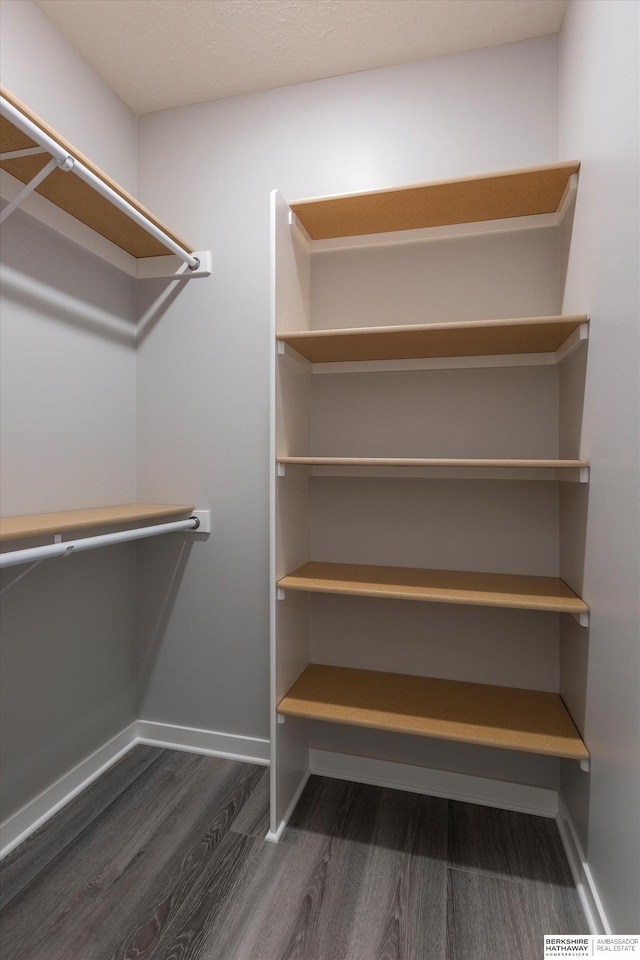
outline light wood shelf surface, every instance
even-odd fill
[[[283,464],[316,466],[375,467],[417,467],[436,468],[440,467],[463,468],[507,468],[546,469],[572,469],[588,467],[590,462],[582,460],[555,460],[513,459],[433,458],[345,457],[279,456],[277,462]]]
[[[35,189],[38,193],[136,258],[167,256],[170,251],[73,173],[56,169]],[[99,178],[190,253],[194,248],[180,238],[125,190],[4,87],[0,87],[1,95],[24,114],[69,153],[84,164]],[[36,155],[2,161],[0,166],[23,183],[29,182],[51,159],[48,152]],[[35,142],[4,117],[0,117],[0,152],[10,152],[38,146]]]
[[[401,188],[349,195],[303,200],[292,203],[291,208],[313,240],[364,235],[526,216],[555,212],[558,208],[569,179],[580,168],[577,160],[549,165],[491,173],[470,177],[439,181]]]
[[[278,713],[285,715],[464,742],[587,761],[589,754],[560,696],[555,693],[313,664],[308,666],[278,706]]]
[[[551,577],[367,565],[310,561],[280,580],[277,585],[281,589],[298,591],[374,597],[571,613],[579,614],[588,612],[588,606],[559,578]]]
[[[313,330],[278,334],[276,338],[313,363],[430,358],[524,354],[555,353],[565,342],[588,318],[584,315],[559,316],[453,322],[430,324]]]
[[[134,503],[113,506],[21,516],[7,517],[0,519],[0,541],[7,541],[44,536],[101,527],[126,526],[132,523],[150,521],[166,522],[190,517],[193,505],[157,504]]]

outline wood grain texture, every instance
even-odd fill
[[[97,232],[136,257],[166,256],[170,251],[73,173],[56,170],[35,190],[40,194]],[[4,87],[0,87],[0,94],[71,155],[82,163],[101,180],[188,252],[193,252],[193,248],[174,233],[130,194]],[[50,161],[50,154],[45,154],[3,161],[1,167],[25,184]],[[4,117],[0,117],[0,151],[7,152],[33,147],[36,143]]]
[[[135,503],[68,511],[0,518],[0,542],[86,530],[91,528],[120,526],[124,528],[134,523],[152,521],[166,522],[188,518],[193,510],[193,505],[157,504],[139,504]]]
[[[556,693],[314,664],[310,664],[278,705],[278,714],[431,737],[574,759],[587,759],[589,754],[560,697]]]
[[[494,876],[500,879],[533,881],[573,888],[573,881],[555,822],[547,818],[467,803],[451,802],[449,812],[447,860],[450,867]]]
[[[439,181],[395,189],[348,195],[291,202],[291,208],[313,240],[381,233],[549,213],[557,210],[570,176],[579,170],[579,162],[573,161],[549,165],[483,174],[479,176]]]
[[[588,606],[560,578],[505,574],[352,564],[311,561],[279,580],[277,586],[286,590],[377,597],[398,599],[572,613],[588,612]]]
[[[258,838],[264,839],[270,828],[270,785],[269,768],[265,767],[260,777],[256,783],[251,794],[232,823],[229,830]]]
[[[108,774],[100,777],[73,799],[50,820],[37,830],[2,860],[0,864],[0,909],[4,908],[71,844],[101,816],[133,782],[165,753],[161,748],[142,746],[130,751],[108,770]]]
[[[378,457],[348,457],[278,456],[276,461],[283,464],[319,466],[348,466],[413,467],[494,468],[559,469],[580,468],[589,466],[589,461],[577,460],[538,460],[516,459],[479,459],[461,458],[453,459]]]
[[[588,321],[586,315],[562,316],[452,322],[437,324],[423,324],[302,331],[294,333],[277,333],[277,339],[285,343],[308,360],[315,363],[473,356],[489,356],[521,354],[555,353],[580,325]]]
[[[302,960],[377,960],[444,956],[446,801],[312,776],[280,844],[293,849],[278,880],[278,888],[270,890],[234,956],[276,960],[285,956]]]
[[[580,907],[576,891],[568,888],[525,882],[506,881],[476,873],[450,869],[448,873],[447,896],[447,941],[446,960],[538,960],[543,954],[543,934],[585,934],[589,932]]]
[[[74,958],[110,957],[128,929],[133,937],[139,933],[139,920],[147,924],[163,891],[173,892],[173,903],[192,875],[191,859],[198,856],[203,836],[210,845],[225,833],[228,823],[241,807],[240,790],[243,800],[249,795],[252,781],[261,768],[225,761],[181,753],[166,751],[161,759],[144,772],[114,803],[16,898],[2,914],[3,945],[13,960],[67,960]]]
[[[77,810],[82,820],[75,826],[72,808],[47,823],[23,856],[18,848],[9,885],[21,887],[1,916],[2,956],[12,960],[287,960],[506,960],[538,956],[542,932],[577,933],[586,930],[575,890],[563,882],[565,866],[552,864],[560,844],[552,842],[553,822],[541,834],[535,819],[494,811],[490,827],[464,810],[450,846],[458,866],[447,870],[447,833],[460,805],[445,800],[312,776],[280,844],[276,845],[235,830],[265,782],[264,768],[208,757],[137,747],[129,754],[130,764],[109,769]],[[482,872],[496,840],[511,845],[527,868],[527,875],[505,880]],[[479,870],[461,866],[456,851],[463,834],[477,828],[472,857]],[[542,835],[544,869],[530,868],[537,836]],[[40,857],[35,877],[29,866],[29,849]],[[60,847],[58,840],[67,831],[69,843]],[[20,869],[29,873],[25,883],[20,882]]]

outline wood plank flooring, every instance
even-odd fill
[[[263,840],[268,826],[268,772],[267,768],[139,745],[14,851],[1,864],[0,960],[537,960],[542,954],[542,935],[588,932],[553,820],[313,776],[279,845]]]

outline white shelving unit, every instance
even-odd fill
[[[557,545],[556,487],[536,480],[589,481],[588,461],[561,456],[556,366],[588,338],[588,317],[557,315],[561,299],[560,228],[576,194],[578,163],[572,162],[356,195],[287,203],[276,191],[272,197],[273,362],[271,520],[271,664],[272,696],[271,837],[277,840],[309,772],[310,720],[588,761],[589,754],[560,697],[554,691],[528,689],[521,671],[511,684],[476,683],[451,661],[448,676],[428,676],[429,632],[407,670],[396,668],[394,646],[402,643],[403,606],[417,600],[427,617],[433,604],[491,607],[538,619],[534,632],[543,648],[561,613],[587,623],[588,607],[554,572],[553,541]],[[378,602],[395,605],[399,630],[384,650],[372,627]],[[505,502],[512,513],[512,529],[490,530]],[[448,536],[447,509],[458,525]],[[433,507],[434,497],[442,500],[442,517]],[[337,659],[335,634],[344,639]],[[333,596],[329,609],[318,605]]]

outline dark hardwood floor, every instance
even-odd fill
[[[318,777],[312,777],[278,846],[263,840],[268,827],[268,768],[139,745],[15,850],[1,864],[0,960],[538,960],[542,955],[543,934],[584,933],[588,931],[553,820]]]

